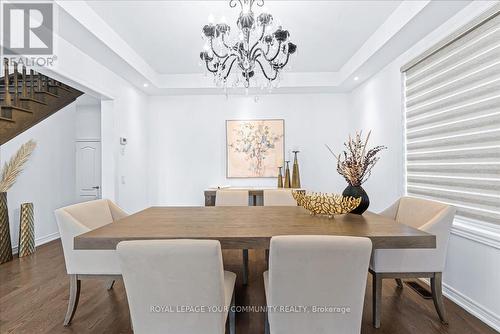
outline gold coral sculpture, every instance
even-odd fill
[[[298,205],[302,206],[309,211],[313,215],[326,215],[331,219],[334,215],[338,215],[348,213],[358,207],[361,202],[361,198],[347,197],[338,194],[316,193],[308,193],[297,191],[293,191],[292,194]]]

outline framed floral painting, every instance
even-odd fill
[[[279,166],[283,166],[284,156],[284,120],[276,119],[267,119],[263,120],[226,120],[227,171],[227,178],[257,178],[276,177]]]

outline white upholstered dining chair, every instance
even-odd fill
[[[269,271],[264,272],[264,280],[266,300],[269,307],[266,324],[266,333],[280,334],[327,333],[360,333],[367,272],[372,248],[372,244],[369,238],[334,236],[280,236],[271,238],[270,253],[270,264]],[[278,311],[280,307],[293,307],[296,306],[311,306],[338,307],[324,312],[302,312],[294,313]]]
[[[89,276],[96,277],[101,277],[107,279],[107,286],[108,290],[112,288],[115,278],[118,278],[121,273],[115,250],[74,250],[73,243],[73,239],[77,236],[118,220],[129,215],[108,199],[102,199],[76,204],[55,210],[55,214],[62,243],[66,269],[70,279],[70,293],[67,311],[64,321],[65,326],[69,325],[76,311],[80,293],[81,279]]]
[[[217,190],[216,193],[215,206],[249,206],[249,194],[247,190],[235,190],[227,189],[225,190]]]
[[[221,206],[225,207],[236,206],[249,206],[249,194],[247,190],[235,190],[227,189],[225,190],[217,190],[216,193],[215,206]],[[243,284],[246,285],[248,284],[248,249],[242,249],[243,265]]]
[[[230,333],[235,334],[235,314],[230,305],[234,305],[234,289],[236,274],[223,270],[222,256],[220,242],[213,240],[183,240],[144,240],[120,242],[117,247],[118,255],[130,310],[134,333],[155,334],[191,334],[195,333],[224,334],[226,321],[229,312]],[[189,307],[188,313],[177,307]]]
[[[264,206],[297,206],[297,201],[293,197],[291,189],[265,189],[263,192],[263,196]]]
[[[281,188],[279,189],[265,189],[263,192],[263,202],[264,206],[297,206],[297,201],[293,197],[291,189]],[[269,260],[269,251],[267,248],[265,251],[265,258],[268,264]]]
[[[449,236],[455,213],[455,207],[438,202],[412,197],[402,197],[380,214],[393,219],[399,223],[408,225],[436,236],[436,248],[432,249],[380,249],[374,250],[370,265],[370,272],[373,278],[373,324],[376,329],[380,327],[381,312],[382,280],[386,278],[395,278],[399,287],[403,287],[401,278],[430,278],[431,287],[434,304],[439,317],[443,323],[447,322],[442,297],[442,274],[444,270]]]

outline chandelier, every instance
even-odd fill
[[[231,34],[231,27],[223,21],[214,25],[212,21],[202,28],[202,36],[205,41],[205,45],[200,55],[201,60],[205,63],[207,70],[214,75],[214,79],[217,86],[222,86],[226,89],[228,85],[235,87],[242,85],[248,89],[251,85],[251,81],[262,87],[266,86],[271,90],[279,81],[280,73],[288,63],[291,54],[296,52],[297,46],[291,42],[289,32],[281,27],[264,8],[256,18],[252,8],[254,4],[260,7],[264,6],[264,0],[229,0],[229,7],[234,8],[239,3],[241,11],[237,21],[238,34]],[[258,81],[256,71],[262,73]]]

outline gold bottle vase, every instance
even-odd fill
[[[284,184],[284,188],[291,188],[290,172],[289,165],[289,161],[286,161],[285,177]]]
[[[35,246],[34,223],[34,210],[33,203],[21,203],[20,218],[19,245],[18,257],[22,257],[30,255],[35,252]]]
[[[1,192],[0,195],[0,264],[7,262],[13,259],[10,235],[9,220],[7,202],[7,192]]]
[[[292,178],[291,187],[294,188],[300,188],[301,186],[300,179],[299,166],[297,157],[297,153],[299,153],[299,151],[293,151],[294,155],[294,160],[292,174]]]
[[[277,187],[279,188],[283,188],[283,180],[282,171],[282,167],[278,167],[279,171],[278,176]]]

